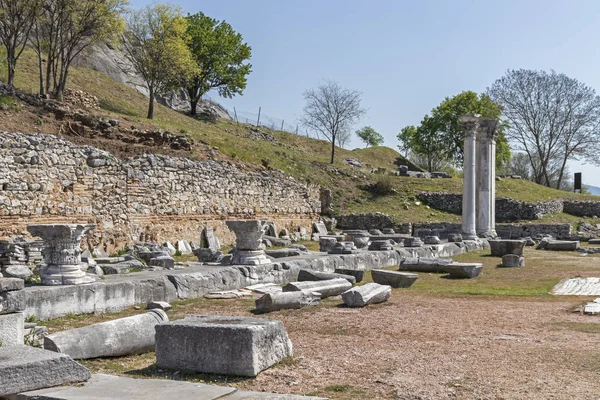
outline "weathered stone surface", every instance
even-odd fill
[[[441,242],[440,238],[437,236],[426,236],[423,240],[424,244],[440,244]]]
[[[418,237],[408,237],[404,239],[404,247],[420,247],[424,244],[422,240]]]
[[[588,243],[591,245],[599,245],[600,243],[600,238],[592,238],[594,239],[589,239]]]
[[[525,266],[525,261],[524,257],[519,255],[513,254],[507,254],[502,257],[502,262],[501,266],[504,267],[508,268],[517,267],[521,267]]]
[[[477,277],[481,272],[483,268],[483,265],[479,263],[453,263],[447,265],[443,267],[443,271],[449,274],[452,278],[471,279]]]
[[[375,269],[371,271],[373,281],[378,284],[391,286],[393,288],[407,288],[411,286],[418,278],[417,274],[403,272],[384,270]]]
[[[26,305],[25,292],[22,290],[15,290],[17,291],[4,292],[0,292],[0,314],[4,314],[16,312],[21,312],[25,311]]]
[[[462,235],[458,233],[452,233],[448,235],[448,242],[456,243],[457,242],[462,242],[463,240]]]
[[[347,275],[355,277],[357,283],[362,281],[364,277],[365,270],[357,270],[341,268],[336,268],[334,271],[335,273],[343,275]]]
[[[22,290],[24,287],[24,282],[22,279],[14,278],[0,278],[0,292],[5,292],[9,291]]]
[[[265,251],[266,255],[270,257],[277,258],[281,258],[297,256],[301,255],[301,251],[297,249],[287,248],[283,248],[285,249],[267,250]]]
[[[81,251],[80,245],[82,238],[94,229],[97,225],[69,224],[51,224],[49,225],[30,225],[26,228],[34,236],[40,237],[44,242],[44,262],[47,266],[40,272],[40,277],[44,285],[73,285],[93,282],[95,279],[83,272],[80,267],[81,263]]]
[[[320,236],[319,239],[320,248],[319,251],[324,252],[328,252],[332,250],[334,245],[337,243],[337,239],[335,237],[325,236]]]
[[[45,349],[66,354],[75,359],[84,359],[135,354],[139,354],[153,350],[155,345],[154,334],[154,327],[158,324],[169,320],[165,312],[159,309],[154,309],[144,313],[133,316],[95,324],[83,327],[55,333],[45,337],[44,344]]]
[[[328,232],[326,227],[324,223],[320,221],[318,222],[313,223],[313,233],[315,233],[319,235],[319,236],[324,235],[328,235]]]
[[[391,295],[391,286],[387,285],[383,285],[376,283],[367,283],[365,285],[354,287],[343,293],[342,294],[342,298],[346,306],[351,307],[363,307],[370,304],[380,303],[388,300]]]
[[[194,255],[197,257],[199,262],[219,262],[223,257],[223,252],[210,248],[197,248],[193,250]]]
[[[261,250],[262,236],[263,236],[262,223],[257,220],[231,220],[226,222],[228,228],[233,231],[236,236],[236,248],[239,250]]]
[[[281,310],[284,309],[296,309],[319,304],[321,298],[320,293],[316,293],[304,291],[294,291],[290,292],[268,293],[255,300],[256,310],[263,313]]]
[[[501,257],[507,254],[514,254],[522,256],[526,242],[525,240],[504,240],[489,240],[488,242],[490,246],[491,255],[495,257]]]
[[[187,382],[159,379],[135,379],[110,375],[92,374],[90,380],[83,385],[58,387],[27,392],[16,396],[15,400],[148,400],[153,399],[204,400],[230,399],[229,394],[235,393],[236,389],[232,387],[209,385],[193,382]]]
[[[203,229],[202,236],[202,244],[207,248],[215,250],[220,250],[221,246],[220,242],[214,231],[213,227],[208,226]]]
[[[600,299],[595,299],[594,301],[586,303],[584,306],[584,311],[583,309],[584,314],[588,314],[593,315],[600,314]]]
[[[552,289],[552,293],[556,295],[568,295],[591,296],[600,296],[600,278],[596,277],[590,278],[567,278],[562,280]]]
[[[363,249],[367,248],[370,242],[371,238],[370,234],[366,231],[360,230],[346,230],[344,232],[348,238],[352,241],[357,249]]]
[[[289,283],[283,287],[283,292],[298,291],[313,292],[317,292],[321,294],[321,298],[324,298],[339,295],[352,287],[352,284],[345,279],[341,278],[334,279],[323,281],[316,281],[294,282]]]
[[[166,269],[173,269],[175,263],[174,259],[170,256],[158,256],[160,257],[155,257],[150,259],[148,265],[151,266],[158,267]]]
[[[102,269],[103,273],[107,275],[114,274],[128,274],[128,273],[141,271],[147,268],[145,264],[136,259],[133,260],[127,260],[115,263],[109,264],[97,264]]]
[[[18,393],[88,380],[91,376],[89,371],[66,355],[52,352],[28,346],[18,346],[0,347],[0,397]]]
[[[0,315],[0,344],[1,342],[0,350],[1,352],[2,346],[7,346],[22,345],[24,342],[24,313],[11,313],[9,314]],[[0,366],[2,361],[0,357]],[[0,386],[0,393],[1,391],[1,384]],[[2,380],[0,376],[0,381]]]
[[[452,259],[432,258],[408,257],[401,261],[399,269],[402,271],[433,272],[436,273],[445,272],[444,267],[452,263]]]
[[[235,299],[243,297],[249,297],[253,294],[244,290],[228,290],[226,291],[218,291],[209,293],[204,296],[204,298],[209,299]],[[280,292],[282,287],[277,286]]]
[[[545,247],[545,250],[554,251],[576,251],[580,246],[580,241],[564,241],[552,240],[548,241]]]
[[[330,248],[332,249],[328,251],[328,254],[353,254],[357,252],[357,248],[353,242],[337,242]]]
[[[292,345],[281,321],[277,321],[255,318],[218,316],[220,317],[189,317],[185,319],[156,325],[156,363],[158,367],[207,373],[244,376],[255,376],[260,372],[287,357],[292,356]]]
[[[29,268],[25,265],[9,265],[3,268],[3,272],[4,276],[18,279],[25,280],[32,276],[33,274]]]
[[[147,308],[148,309],[150,310],[155,309],[159,309],[164,311],[168,311],[172,309],[172,305],[167,302],[163,301],[152,301],[148,303]]]
[[[369,245],[368,250],[373,251],[378,251],[393,250],[393,245],[391,240],[387,239],[374,239]]]
[[[192,249],[190,245],[187,241],[183,240],[179,240],[178,242],[177,240],[177,250],[183,255],[187,255],[192,254]]]
[[[352,275],[349,275],[337,273],[328,273],[312,270],[304,269],[300,269],[298,275],[298,281],[321,281],[334,279],[339,278],[346,279],[349,283],[354,284],[356,283],[356,277]]]

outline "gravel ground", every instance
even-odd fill
[[[271,314],[270,318],[282,319],[291,337],[297,361],[291,365],[281,365],[264,372],[256,379],[242,383],[241,387],[255,390],[292,393],[308,393],[326,395],[332,398],[366,398],[434,399],[445,398],[491,399],[600,399],[600,318],[575,314],[570,311],[578,302],[486,298],[476,297],[436,297],[412,294],[409,290],[395,290],[391,300],[384,304],[358,309],[330,307]]]

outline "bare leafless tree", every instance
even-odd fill
[[[41,4],[41,0],[0,0],[0,40],[5,48],[8,72],[7,81],[8,86],[12,89],[14,86],[14,81],[16,64],[26,45],[29,35],[38,15]]]
[[[569,160],[581,160],[600,165],[600,159],[596,156],[600,150],[600,98],[596,94],[595,90],[576,80],[555,72],[550,72],[527,70],[509,70],[504,77],[496,81],[488,90],[489,96],[496,102],[503,106],[503,114],[510,124],[506,137],[518,146],[517,150],[523,151],[528,156],[535,182],[557,188],[562,187]]]
[[[306,104],[304,108],[304,114],[301,118],[301,123],[307,128],[327,138],[331,143],[331,163],[334,164],[335,148],[336,143],[341,146],[344,142],[340,140],[351,131],[352,127],[366,112],[361,106],[361,92],[343,88],[335,82],[327,81],[316,88],[305,91],[303,95]]]

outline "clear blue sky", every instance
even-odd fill
[[[435,0],[410,1],[390,0],[172,0],[186,12],[203,12],[211,17],[229,22],[252,47],[253,70],[243,96],[221,101],[226,107],[255,113],[260,105],[265,114],[294,123],[302,112],[303,104],[302,92],[325,79],[337,81],[343,86],[361,91],[368,113],[357,126],[370,125],[385,136],[385,145],[396,148],[396,134],[406,125],[419,123],[422,117],[445,98],[467,90],[482,92],[508,69],[552,69],[578,79],[600,92],[600,1],[596,0],[505,0],[501,1]],[[582,171],[584,183],[600,186],[600,168],[573,163],[570,172]],[[132,8],[150,4],[150,0],[130,0]],[[362,146],[355,138],[350,147]]]

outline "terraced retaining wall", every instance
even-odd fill
[[[317,219],[320,211],[319,188],[298,181],[280,171],[247,172],[225,162],[198,162],[183,158],[146,154],[122,160],[109,153],[90,146],[79,146],[51,135],[11,133],[0,132],[0,238],[26,234],[25,227],[33,223],[94,223],[99,225],[90,240],[93,246],[100,244],[110,250],[135,241],[197,240],[203,226],[212,225],[224,243],[233,241],[234,237],[224,224],[225,219],[263,219],[274,220],[280,228],[286,228],[293,232],[303,227],[310,232],[312,222]]]

